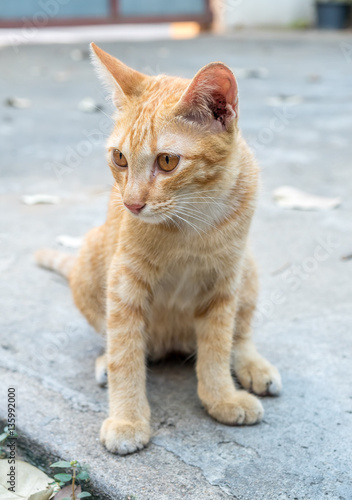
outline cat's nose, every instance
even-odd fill
[[[145,204],[128,204],[124,203],[125,207],[131,211],[132,213],[136,214],[140,213],[140,211],[144,208]]]

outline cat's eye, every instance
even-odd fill
[[[118,167],[125,168],[127,167],[127,161],[125,157],[121,151],[117,149],[113,149],[112,152],[112,161],[114,165]]]
[[[157,158],[157,163],[160,169],[164,171],[169,172],[175,169],[179,162],[180,158],[179,156],[174,154],[162,153]]]

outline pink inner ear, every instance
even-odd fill
[[[232,73],[227,69],[223,68],[213,71],[213,82],[217,85],[219,89],[221,94],[225,97],[226,103],[231,105],[234,110],[237,103],[237,83]]]
[[[183,102],[188,106],[194,109],[198,108],[200,113],[206,108],[212,114],[214,119],[220,122],[225,128],[230,121],[237,116],[238,91],[236,79],[230,69],[221,63],[212,63],[204,68],[195,76],[183,98]]]

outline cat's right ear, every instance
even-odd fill
[[[129,67],[114,57],[104,51],[92,42],[91,44],[91,56],[92,62],[95,67],[99,77],[112,93],[112,98],[114,103],[117,108],[121,108],[126,100],[142,94],[143,90],[143,85],[148,77],[145,75]]]
[[[182,96],[176,108],[176,113],[189,121],[204,125],[210,126],[212,130],[217,131],[230,130],[233,124],[237,121],[238,115],[238,87],[235,77],[229,67],[220,62],[214,62],[207,65],[198,72],[189,85]]]

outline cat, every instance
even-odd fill
[[[106,222],[88,233],[77,258],[47,248],[37,252],[36,259],[39,265],[56,271],[68,278],[76,305],[94,328],[106,336],[106,354],[96,360],[97,381],[102,384],[107,369],[109,400],[109,416],[101,426],[100,439],[109,451],[123,455],[143,448],[150,440],[150,410],[146,395],[146,358],[158,359],[173,351],[196,355],[196,369],[199,398],[207,412],[219,422],[230,425],[256,424],[263,418],[263,407],[256,395],[278,395],[281,389],[279,371],[258,353],[251,339],[251,322],[257,301],[257,276],[255,264],[248,245],[248,233],[255,208],[258,183],[258,166],[238,127],[238,86],[232,71],[222,62],[214,62],[202,68],[192,80],[167,76],[147,76],[130,68],[95,45],[91,44],[93,62],[102,80],[111,90],[116,112],[116,125],[107,142],[107,160],[115,181],[111,194]],[[232,369],[243,389],[239,391],[232,376]]]

